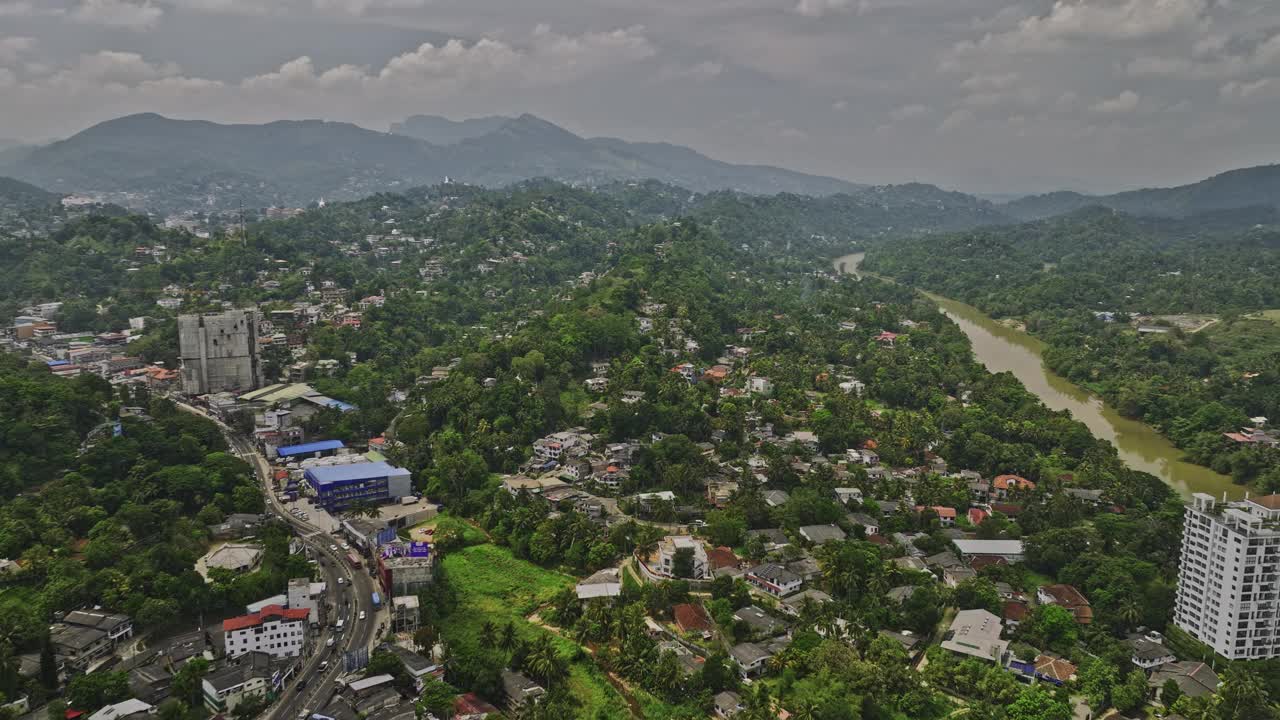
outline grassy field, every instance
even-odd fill
[[[1280,309],[1270,309],[1248,315],[1249,318],[1263,319],[1267,320],[1280,325]]]
[[[575,580],[570,576],[542,568],[514,557],[508,549],[489,544],[470,546],[445,556],[443,563],[450,585],[457,595],[458,605],[441,629],[447,641],[475,648],[480,645],[479,635],[486,619],[501,628],[508,622],[514,623],[520,637],[527,640],[547,631],[530,623],[526,617],[549,600],[562,588],[573,585]],[[568,682],[571,693],[581,702],[580,717],[627,717],[631,714],[623,698],[594,663],[575,642],[552,634],[561,656],[571,660]]]
[[[1268,320],[1250,320],[1216,324],[1205,331],[1211,339],[1214,352],[1228,369],[1240,372],[1250,371],[1259,372],[1266,370],[1273,354],[1280,345],[1280,311],[1268,310]]]
[[[452,530],[463,537],[463,544],[469,546],[488,542],[484,532],[462,519],[446,514],[441,514],[433,518],[417,525],[401,530],[399,536],[413,540],[431,541],[431,536],[424,533],[428,529],[438,532],[442,530]]]

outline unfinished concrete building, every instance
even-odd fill
[[[182,364],[182,385],[184,393],[192,395],[254,389],[262,384],[262,372],[257,345],[259,317],[255,310],[234,310],[221,313],[180,316],[178,320],[179,345]]]

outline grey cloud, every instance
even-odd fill
[[[1121,114],[1133,112],[1138,108],[1141,99],[1138,94],[1127,89],[1114,97],[1105,99],[1096,103],[1091,107],[1092,111],[1102,114]]]
[[[72,19],[81,22],[140,30],[150,29],[157,25],[164,13],[163,9],[146,0],[84,0],[69,14]]]
[[[409,113],[428,112],[454,116],[533,111],[580,133],[685,143],[728,161],[769,163],[870,182],[921,180],[980,191],[1039,191],[1064,185],[1097,191],[1198,176],[1237,165],[1277,160],[1255,155],[1274,134],[1269,118],[1280,111],[1280,3],[1266,0],[663,0],[0,0],[0,36],[33,40],[0,45],[0,84],[15,102],[0,104],[0,135],[46,139],[125,112],[150,111],[230,122],[325,116],[381,129]]]

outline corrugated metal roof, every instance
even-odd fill
[[[277,454],[282,457],[292,456],[339,449],[346,446],[341,440],[324,440],[291,446],[281,447],[277,450]]]
[[[294,383],[292,384],[275,384],[241,395],[238,400],[249,402],[260,402],[271,403],[299,398],[308,395],[316,394],[315,390],[309,385],[302,383]]]
[[[400,476],[410,474],[408,470],[396,467],[384,462],[365,462],[345,465],[326,466],[307,469],[305,474],[308,479],[316,483],[323,484],[372,478]]]

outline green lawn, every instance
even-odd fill
[[[480,631],[486,620],[501,628],[508,622],[514,623],[521,637],[527,640],[546,631],[528,622],[526,616],[551,599],[557,591],[575,583],[574,577],[542,568],[514,557],[508,549],[490,544],[473,546],[451,553],[444,558],[443,563],[450,586],[456,593],[458,605],[440,630],[447,641],[474,648],[480,644]],[[576,659],[571,663],[568,684],[572,694],[581,702],[580,717],[597,717],[600,712],[609,717],[626,717],[630,714],[623,698],[589,657],[580,656],[581,648],[570,640],[553,635],[561,656]]]
[[[1280,309],[1270,309],[1257,312],[1246,316],[1250,318],[1259,318],[1267,320],[1280,325]]]

